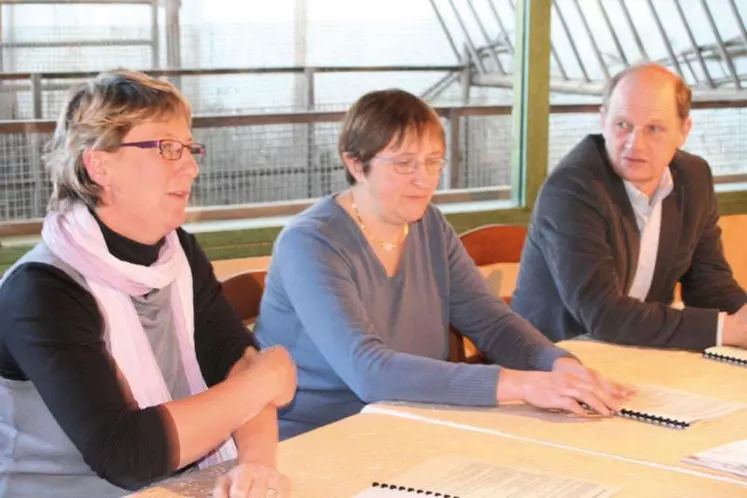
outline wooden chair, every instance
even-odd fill
[[[482,266],[503,263],[510,263],[519,264],[524,243],[527,235],[526,227],[513,225],[485,225],[461,234],[460,239],[466,250],[477,266]],[[510,296],[503,296],[504,300],[510,300]]]
[[[254,271],[252,272],[245,272],[234,275],[222,281],[223,293],[229,303],[237,313],[246,326],[253,324],[259,314],[260,304],[265,285],[266,271]]]
[[[461,234],[460,239],[466,250],[477,266],[482,266],[503,263],[519,263],[527,233],[526,227],[511,225],[493,225],[482,226]],[[473,363],[480,363],[484,361],[484,357],[479,353],[471,342],[452,326],[450,330],[450,361]],[[502,296],[503,300],[510,304],[511,296]]]

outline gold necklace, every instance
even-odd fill
[[[377,245],[383,249],[384,251],[391,252],[402,244],[406,238],[409,232],[409,225],[406,224],[404,227],[402,240],[396,243],[387,241],[380,241],[368,233],[356,205],[352,192],[350,192],[351,202],[358,223],[364,235]]]

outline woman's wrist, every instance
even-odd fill
[[[525,380],[525,372],[506,368],[502,368],[498,377],[496,396],[498,404],[515,401],[522,401],[524,398],[524,391],[523,387]]]

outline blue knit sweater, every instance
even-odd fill
[[[292,403],[279,412],[281,438],[286,438],[359,412],[365,404],[383,400],[395,400],[470,405],[495,405],[499,366],[448,363],[448,323],[454,324],[496,363],[510,368],[549,370],[556,359],[570,354],[554,345],[491,293],[454,231],[437,208],[430,206],[421,220],[411,225],[397,273],[390,278],[355,222],[333,198],[328,196],[286,225],[275,244],[255,332],[262,346],[281,345],[288,349],[298,367],[298,391]]]

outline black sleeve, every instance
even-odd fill
[[[217,280],[210,262],[193,235],[179,228],[178,233],[192,272],[194,292],[195,340],[196,355],[206,384],[210,387],[224,380],[233,366],[241,357],[248,347],[259,348],[252,334],[243,324],[236,313],[223,295],[221,285]]]
[[[104,344],[102,319],[93,296],[61,270],[46,264],[28,263],[15,270],[0,289],[0,372],[4,377],[31,381],[59,425],[82,455],[84,460],[97,475],[113,484],[126,489],[136,489],[168,476],[174,471],[178,461],[178,444],[175,440],[173,423],[166,411],[158,407],[140,409],[124,393],[117,379],[117,369]]]

